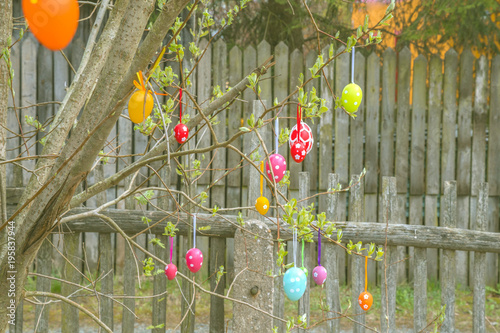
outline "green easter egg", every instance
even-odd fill
[[[341,103],[347,112],[351,113],[356,112],[360,105],[362,100],[362,90],[358,85],[354,83],[350,83],[344,88],[342,92]]]

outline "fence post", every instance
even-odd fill
[[[391,333],[396,331],[396,297],[397,271],[395,263],[399,260],[398,254],[396,246],[386,246],[382,266],[381,301],[381,331]],[[396,177],[383,177],[382,190],[382,210],[383,222],[386,226],[389,224],[395,224],[398,217],[398,208],[396,186]]]
[[[251,270],[242,274],[235,279],[233,287],[233,294],[235,298],[270,314],[273,312],[273,304],[274,292],[284,292],[281,290],[274,290],[274,282],[272,277],[267,276],[267,272],[273,270],[273,256],[269,254],[273,252],[273,242],[269,240],[272,236],[271,232],[267,225],[263,222],[258,220],[250,220],[245,223],[245,229],[238,228],[235,234],[235,255],[234,262],[236,275],[247,268]],[[250,332],[271,332],[273,327],[273,319],[268,315],[253,309],[243,304],[237,302],[233,302],[233,332],[243,333]]]
[[[482,252],[474,252],[474,262],[473,297],[473,332],[485,332],[485,285],[486,263],[486,253]],[[481,182],[478,186],[478,198],[477,205],[476,230],[481,231],[487,231],[488,211],[488,183]]]
[[[326,302],[333,316],[330,318],[338,318],[341,312],[339,286],[339,269],[338,253],[343,250],[335,244],[329,241],[325,241],[323,246],[324,248],[324,266],[327,271],[328,276],[325,283],[326,295]],[[326,218],[330,221],[338,221],[339,193],[328,193],[328,197],[326,207]],[[333,191],[339,182],[339,175],[330,173],[328,176],[328,190]],[[340,332],[340,319],[333,319],[328,322],[329,330],[334,333]],[[333,235],[334,239],[336,239],[336,235]]]
[[[441,284],[441,304],[446,306],[445,313],[445,317],[441,328],[442,332],[453,332],[455,325],[455,279],[456,271],[455,250],[443,250],[442,263],[440,268]],[[443,205],[443,227],[456,228],[457,224],[457,190],[456,181],[446,181],[445,183]]]
[[[364,258],[360,256],[352,254],[351,256],[352,274],[352,303],[354,308],[355,320],[353,332],[358,333],[364,333],[365,316],[364,311],[358,304],[358,297],[364,290]],[[364,220],[364,188],[363,179],[358,180],[360,175],[352,175],[351,180],[352,185],[350,192],[350,221],[361,222]]]

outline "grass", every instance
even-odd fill
[[[472,319],[473,297],[471,290],[464,288],[457,288],[456,292],[455,317],[457,329],[463,332],[472,331]],[[402,328],[411,328],[413,324],[413,290],[411,285],[404,284],[397,287],[396,303],[397,325]],[[176,282],[170,280],[167,284],[167,320],[166,327],[172,329],[179,323],[181,316],[181,302],[182,296]],[[500,331],[500,284],[496,288],[486,287],[486,316],[491,323],[486,324],[488,332]],[[326,317],[333,317],[322,311],[326,297],[325,290],[320,287],[313,287],[311,291],[311,324],[321,321]],[[441,308],[440,291],[439,283],[429,281],[427,291],[428,298],[427,307],[427,318],[429,322],[439,314]],[[367,326],[379,328],[381,309],[380,303],[381,291],[379,287],[368,288],[374,298],[374,303],[371,309],[367,312],[366,320]],[[210,296],[205,294],[197,293],[196,300],[196,321],[200,323],[208,323],[210,311]],[[136,321],[147,326],[151,325],[152,299],[136,299],[136,315],[140,318]],[[352,314],[354,306],[359,306],[352,302],[352,294],[349,287],[344,286],[340,289],[342,310]],[[24,324],[26,329],[33,329],[35,324],[34,305],[24,301]],[[60,303],[56,303],[50,307],[50,329],[60,327],[61,310]],[[145,296],[152,295],[153,285],[153,278],[144,278],[141,290],[137,285],[136,296]],[[285,317],[297,317],[297,303],[285,299]],[[93,297],[82,297],[77,300],[85,307],[96,313],[97,309],[97,303]],[[114,325],[121,323],[122,311],[121,305],[114,303]],[[80,326],[86,326],[95,327],[95,323],[84,315],[80,313]],[[225,300],[225,318],[229,321],[232,317],[232,303]],[[123,293],[123,285],[121,279],[115,277],[115,294],[119,295]],[[30,278],[26,285],[26,290],[36,290],[36,278]],[[59,293],[61,289],[61,283],[57,281],[52,281],[52,292]],[[341,324],[345,330],[353,325],[348,319],[342,319]],[[202,285],[208,289],[210,284],[206,280]]]

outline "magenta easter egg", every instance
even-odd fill
[[[304,122],[300,122],[300,141],[304,144],[307,154],[311,150],[314,142],[312,131],[308,125]],[[299,137],[297,127],[297,125],[295,125],[290,132],[289,143],[290,148],[292,149],[294,144],[299,141]]]
[[[201,267],[203,263],[203,256],[202,251],[196,248],[191,248],[186,254],[186,263],[188,267],[188,268],[191,272],[195,273],[200,270]]]
[[[271,163],[272,170],[272,174],[269,166],[269,161],[266,160],[266,173],[268,177],[272,180],[272,175],[273,173],[276,182],[282,181],[281,180],[285,174],[287,165],[286,166],[286,161],[284,157],[282,155],[278,154],[272,154],[269,158],[269,159]]]
[[[327,277],[327,273],[326,269],[323,266],[319,265],[321,266],[316,266],[313,270],[313,278],[316,284],[320,285],[324,284],[325,281]]]
[[[174,136],[177,142],[180,144],[184,143],[187,139],[189,135],[189,130],[185,124],[179,123],[181,124],[176,125],[174,129]]]
[[[168,280],[172,280],[176,277],[177,273],[177,267],[173,263],[169,263],[171,264],[166,265],[165,270],[165,275],[167,276]]]

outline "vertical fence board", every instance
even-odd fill
[[[38,49],[37,62],[37,102],[40,103],[53,101],[53,59],[51,51],[40,45]],[[49,104],[47,105],[41,105],[36,108],[37,120],[48,129],[47,122],[53,115],[54,104]],[[38,156],[39,154],[40,156],[44,146],[38,143],[36,148]],[[37,135],[37,141],[47,134],[45,131],[40,131]]]
[[[486,332],[485,321],[485,286],[486,264],[486,253],[482,252],[475,252],[474,255],[473,301],[473,332]],[[477,205],[476,230],[483,231],[487,231],[488,215],[488,183],[482,182],[476,186],[477,196],[478,194]]]
[[[288,47],[284,42],[280,42],[275,48],[274,52],[276,64],[274,67],[274,97],[273,104],[276,99],[280,102],[288,96],[289,88],[288,90],[289,78],[289,51]],[[290,128],[288,119],[286,118],[289,114],[288,109],[291,107],[285,106],[282,110],[279,116],[280,117],[279,124],[280,129],[283,128]],[[288,156],[288,144],[283,144],[279,150],[280,154],[286,157]],[[291,159],[288,159],[290,167],[293,163]],[[277,109],[274,115],[276,115],[279,111]],[[274,144],[271,149],[275,149]],[[293,89],[293,86],[289,87]]]
[[[137,277],[136,258],[128,242],[125,242],[124,268],[123,269],[124,273],[123,278],[123,285],[124,295],[130,296],[123,300],[124,305],[122,315],[122,333],[134,333],[135,315],[134,316],[135,308],[135,289],[135,285]],[[125,209],[135,209],[134,199],[132,196],[125,199]]]
[[[304,171],[309,172],[310,176],[310,190],[315,192],[319,192],[318,181],[318,145],[319,135],[318,131],[320,119],[316,118],[313,124],[311,120],[307,123],[310,127],[313,134],[314,142],[310,151],[307,155],[307,159],[304,164]],[[311,77],[311,73],[307,69],[313,67],[318,55],[316,51],[310,50],[306,56],[306,79],[309,79]],[[307,90],[315,88],[318,96],[320,92],[320,78],[312,80],[306,87]]]
[[[399,260],[396,246],[387,246],[384,255],[382,266],[381,307],[381,332],[396,332],[396,296],[397,274],[397,267],[394,263]],[[397,223],[398,214],[397,209],[397,202],[396,177],[383,177],[382,182],[382,211],[384,225]]]
[[[358,304],[358,297],[364,290],[364,257],[353,254],[351,255],[352,263],[352,302],[354,309],[355,319],[357,323],[354,323],[353,332],[360,333],[365,333],[365,327],[361,325],[365,325],[365,312]],[[359,175],[351,175],[351,182],[356,185],[353,186],[350,191],[350,201],[349,205],[350,210],[349,217],[351,221],[360,222],[364,221],[365,218],[364,213],[364,187],[363,180],[358,181]]]
[[[339,246],[329,241],[325,241],[323,246],[324,248],[324,266],[328,273],[327,279],[325,283],[326,295],[326,303],[330,310],[329,318],[339,318],[330,320],[327,323],[330,332],[336,333],[340,332],[340,315],[341,309],[339,283],[339,264],[338,255],[340,251],[344,251]],[[330,221],[338,221],[339,193],[332,192],[327,195],[328,199],[326,207],[326,218]],[[339,182],[339,175],[330,173],[328,176],[328,188],[336,188],[336,186]]]
[[[49,242],[50,238],[44,240],[42,245],[38,251],[36,262],[37,273],[49,276],[52,274],[52,244]],[[45,304],[35,306],[35,332],[49,332],[49,316],[50,304]],[[39,291],[51,292],[51,280],[43,277],[37,277],[36,282],[36,290]],[[46,302],[51,300],[45,297],[40,297],[39,302]]]
[[[21,106],[26,107],[37,103],[37,69],[36,64],[38,44],[34,37],[30,35],[25,37],[22,42],[21,88]],[[31,117],[36,120],[36,107],[30,107],[21,109],[21,115],[20,119],[24,136],[21,140],[22,144],[21,148],[22,156],[36,156],[36,136],[32,138],[34,128],[26,123],[26,117]],[[24,160],[21,163],[24,168],[23,173],[23,182],[26,186],[32,174],[28,171],[34,170],[35,160]]]
[[[374,52],[369,55],[367,62],[367,83],[365,91],[366,106],[365,127],[366,134],[365,145],[365,166],[366,170],[365,183],[365,193],[377,193],[378,185],[378,170],[379,162],[378,158],[379,148],[379,126],[380,120],[379,116],[380,106],[380,60],[376,53]]]
[[[334,167],[335,173],[339,175],[339,182],[344,186],[348,183],[348,169],[349,165],[348,156],[348,144],[349,118],[340,107],[335,112],[334,139]],[[341,96],[343,88],[348,84],[349,78],[349,53],[344,53],[338,57],[335,66],[335,91],[337,92],[337,96]],[[345,252],[341,252],[339,255],[340,266],[339,277],[341,283],[343,284],[347,282],[346,256]],[[339,204],[338,208],[339,212],[340,220],[346,220],[346,192],[339,193]],[[343,51],[343,48],[339,48],[339,53]]]
[[[350,118],[350,139],[349,176],[360,174],[363,169],[363,142],[364,138],[363,136],[364,118],[366,98],[361,103],[357,112],[357,118],[354,119]],[[354,75],[355,83],[361,87],[362,91],[366,91],[365,82],[365,58],[360,51],[355,54],[355,73]]]
[[[409,267],[413,267],[414,283],[414,331],[418,332],[424,329],[427,325],[427,261],[426,263],[427,253],[425,248],[414,248],[414,265]]]
[[[77,233],[76,234],[68,233],[64,235],[63,252],[65,259],[63,274],[63,279],[75,283],[79,284],[81,279],[80,270],[82,266],[81,259],[80,242],[81,234]],[[65,303],[61,305],[61,333],[69,333],[78,332],[79,326],[78,309],[68,304]],[[64,283],[61,287],[61,293],[64,297],[70,295],[78,289],[76,286]]]
[[[445,317],[441,328],[442,332],[453,332],[455,328],[455,276],[456,272],[455,267],[455,251],[451,250],[443,250],[443,254],[441,264],[440,276],[441,284],[441,304],[446,306],[445,313]],[[442,201],[443,209],[442,222],[442,226],[451,228],[455,228],[457,224],[457,189],[455,181],[446,181],[444,187],[444,197]]]
[[[256,51],[253,47],[249,46],[244,50],[243,59],[243,71],[244,75],[248,75],[251,71],[255,69],[257,65],[256,59],[257,59]],[[252,101],[256,99],[255,93],[250,89],[246,89],[243,94],[243,99],[247,102],[243,104],[243,114],[242,118],[245,123],[247,119],[251,116],[253,107]],[[247,162],[242,162],[247,166],[243,168],[242,173],[242,184],[243,188],[242,195],[242,203],[246,202],[245,198],[244,198],[247,194],[244,189],[249,185],[249,173],[250,167]],[[251,143],[250,136],[244,134],[243,139],[243,148],[245,154],[249,155],[251,151],[250,146]]]
[[[303,73],[303,57],[302,53],[297,48],[290,54],[290,81],[289,90],[293,92],[299,84],[298,79],[300,74]],[[299,190],[299,174],[302,170],[303,164],[305,163],[297,163],[292,159],[291,154],[289,154],[287,159],[288,163],[288,168],[290,172],[290,184],[289,189],[293,198],[295,192]],[[296,124],[296,105],[292,103],[289,109],[290,123],[290,131]],[[293,97],[292,101],[297,102],[297,96]],[[280,153],[284,156],[288,155],[283,155],[285,153]],[[286,152],[287,149],[283,150]]]
[[[113,260],[114,256],[113,254],[114,250],[111,243],[111,234],[107,233],[105,234],[101,233],[98,240],[99,262],[99,275],[101,277],[101,292],[107,295],[113,295],[114,266]],[[100,302],[100,319],[113,331],[113,300],[107,297],[101,297]],[[95,172],[95,179],[97,183],[104,179],[104,164],[98,164],[94,170]],[[106,192],[104,191],[96,195],[97,206],[98,205],[106,204],[107,200]]]
[[[318,150],[319,158],[319,191],[322,192],[328,189],[325,185],[329,183],[329,175],[332,171],[332,153],[333,123],[333,107],[334,105],[333,98],[323,77],[321,84],[321,97],[326,100],[326,106],[328,107],[328,111],[324,113],[319,121],[319,146]],[[324,75],[329,84],[333,86],[333,76],[334,78],[333,66],[328,66],[324,70]],[[327,200],[320,197],[319,207],[319,211],[326,211],[328,206]],[[328,54],[328,48],[323,49],[323,54]]]
[[[490,188],[490,195],[495,196],[500,196],[500,131],[494,129],[500,128],[500,55],[496,55],[492,61],[491,70],[490,93],[490,104],[489,127],[488,154],[488,181]]]
[[[307,319],[307,323],[310,323],[310,287],[311,287],[309,283],[306,284],[306,289],[303,296],[299,299],[298,304],[298,315],[301,316],[305,314]],[[300,172],[298,176],[299,180],[299,200],[303,200],[309,197],[310,193],[309,174],[306,172]],[[306,243],[304,247],[304,252],[303,256],[304,260],[302,263],[306,268],[308,272],[312,272],[313,267],[311,267],[312,260],[314,255],[314,243]],[[304,208],[309,204],[307,201],[301,201],[298,206],[299,209]],[[306,332],[305,330],[299,329],[299,332],[302,333]],[[298,238],[299,249],[301,240]]]
[[[410,174],[409,172],[410,184],[409,213],[410,218],[409,223],[415,225],[423,225],[423,219],[422,213],[423,209],[424,180],[425,140],[426,98],[426,85],[427,63],[426,59],[422,54],[415,59],[413,67],[414,71],[413,80],[413,98],[411,118],[411,141],[410,164]],[[409,248],[409,268],[414,267],[413,257],[414,259],[413,248]],[[413,277],[413,270],[409,269],[409,275],[410,281]],[[397,266],[404,268],[404,263]],[[407,210],[403,207],[403,211]]]

